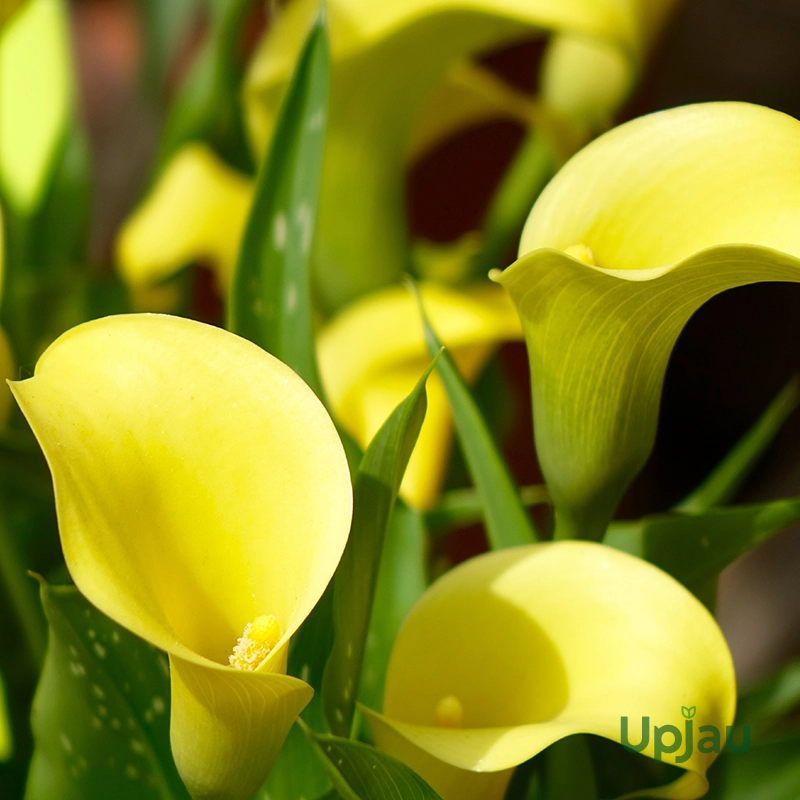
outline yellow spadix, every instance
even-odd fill
[[[178,770],[194,798],[249,799],[262,784],[295,718],[313,695],[309,685],[285,674],[288,641],[319,599],[334,571],[346,543],[351,515],[351,490],[345,457],[333,424],[316,396],[290,369],[253,344],[220,329],[172,316],[128,315],[92,321],[64,333],[40,358],[33,378],[12,384],[13,392],[41,445],[53,475],[61,542],[69,571],[81,593],[111,618],[169,654],[172,692],[171,742]]]

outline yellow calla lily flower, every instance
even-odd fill
[[[12,384],[12,390],[41,445],[53,475],[62,546],[69,571],[80,591],[108,616],[169,654],[172,692],[171,745],[178,769],[193,798],[249,799],[263,782],[294,720],[313,694],[308,684],[285,674],[288,640],[315,605],[336,568],[347,539],[352,510],[348,465],[332,422],[312,391],[287,367],[251,343],[223,330],[185,319],[156,315],[128,315],[95,320],[68,331],[44,352],[31,379]]]
[[[496,276],[512,296],[522,319],[530,359],[537,454],[556,509],[556,536],[601,537],[625,488],[647,459],[654,442],[661,389],[670,353],[684,325],[702,304],[723,290],[760,281],[800,281],[800,122],[779,112],[743,103],[715,103],[678,108],[637,119],[607,133],[576,155],[546,188],[532,210],[522,236],[519,261]]]
[[[42,199],[65,130],[71,102],[72,82],[68,15],[63,0],[29,0],[14,12],[0,30],[0,191],[8,202],[19,214],[28,215],[34,212]]]
[[[344,427],[362,447],[366,447],[390,413],[410,392],[429,364],[430,358],[423,338],[423,325],[416,299],[405,287],[395,286],[365,296],[346,308],[321,331],[316,345],[321,378],[335,415]],[[522,337],[521,325],[512,304],[490,284],[477,284],[465,290],[450,289],[433,283],[422,283],[419,290],[431,323],[452,354],[467,381],[474,381],[500,343]],[[425,420],[401,485],[401,495],[413,506],[424,509],[430,506],[438,495],[446,468],[452,435],[452,418],[444,387],[435,373],[430,376],[426,387],[428,402]]]
[[[141,206],[125,223],[117,243],[117,259],[123,278],[134,289],[142,290],[167,278],[182,266],[201,258],[207,259],[216,271],[220,290],[226,292],[232,278],[253,192],[252,180],[223,164],[205,144],[193,143],[182,148],[172,159]]]
[[[543,84],[543,102],[557,112],[578,114],[577,124],[592,128],[597,119],[607,122],[629,90],[646,51],[675,1],[613,0],[423,0],[333,0],[326,4],[332,51],[331,102],[315,253],[316,276],[324,304],[334,308],[358,294],[395,280],[405,267],[405,234],[403,196],[404,168],[417,120],[425,100],[454,65],[489,48],[498,47],[542,30],[569,38],[567,45],[557,44]],[[317,0],[294,0],[283,10],[254,59],[245,91],[247,121],[256,153],[265,153],[291,71],[318,6]],[[421,124],[444,136],[460,125],[496,113],[509,104],[481,80],[473,101],[463,102],[463,85],[455,86],[462,99],[452,102],[437,100],[430,119]],[[586,89],[575,89],[576,83],[588,82]],[[582,45],[588,39],[598,44]]]
[[[648,563],[592,542],[558,542],[532,545],[485,554],[460,565],[440,578],[414,606],[395,642],[387,674],[383,714],[364,709],[379,746],[412,766],[447,800],[501,800],[513,768],[560,739],[578,733],[589,733],[640,747],[646,729],[649,742],[640,751],[687,770],[672,784],[640,793],[647,796],[689,800],[703,796],[709,786],[704,774],[717,754],[700,746],[699,738],[711,728],[724,737],[734,718],[736,690],[732,660],[723,636],[708,610],[677,581]],[[674,726],[686,748],[681,748],[665,726]]]

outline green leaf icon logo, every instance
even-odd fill
[[[682,706],[681,710],[684,717],[690,719],[694,717],[696,713],[696,706],[688,707]]]

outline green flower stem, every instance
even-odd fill
[[[479,495],[475,489],[469,488],[448,491],[443,495],[438,505],[426,513],[425,518],[427,527],[435,536],[443,534],[450,529],[480,523],[483,519],[483,506]],[[533,485],[520,488],[520,497],[523,505],[528,508],[540,505],[550,505],[550,498],[544,485]]]

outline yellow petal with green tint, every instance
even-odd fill
[[[62,546],[69,571],[81,592],[105,614],[181,661],[176,685],[184,710],[172,720],[172,744],[186,785],[204,787],[215,783],[204,755],[203,765],[192,754],[207,754],[217,741],[240,753],[239,761],[213,762],[218,788],[253,759],[262,765],[262,780],[275,754],[261,750],[272,726],[285,736],[287,714],[308,700],[308,688],[275,674],[284,670],[287,641],[318,601],[335,569],[347,539],[351,510],[349,474],[342,447],[329,416],[310,389],[288,368],[255,345],[218,328],[180,318],[155,315],[128,315],[95,320],[66,332],[41,356],[32,379],[12,384],[13,391],[43,449],[53,475]],[[228,668],[228,658],[247,624],[263,614],[276,617],[282,636],[254,674]],[[249,797],[242,787],[230,795],[197,790],[196,797]],[[233,713],[225,699],[238,692],[241,699]]]
[[[406,287],[394,286],[363,297],[341,312],[320,333],[317,352],[321,377],[335,414],[344,427],[362,447],[366,446],[393,410],[410,392],[431,362],[424,342],[422,321],[416,301]],[[521,338],[522,330],[514,308],[504,293],[487,283],[477,284],[464,290],[450,289],[434,283],[422,283],[420,290],[429,318],[468,381],[474,381],[485,364],[500,343]],[[428,407],[425,419],[401,487],[401,495],[416,508],[428,508],[438,496],[446,467],[452,435],[452,417],[441,381],[434,372],[427,382]]]
[[[573,158],[542,193],[524,227],[519,260],[497,277],[513,297],[523,322],[530,359],[537,454],[556,508],[557,536],[600,538],[629,482],[646,461],[654,441],[661,388],[670,352],[685,323],[706,300],[727,289],[761,281],[799,281],[800,273],[800,122],[779,112],[740,102],[686,106],[635,120],[604,135]]]
[[[28,215],[35,211],[41,200],[62,139],[70,107],[72,87],[71,60],[67,11],[63,0],[28,0],[0,30],[0,191],[19,214]]]
[[[205,144],[193,143],[182,148],[167,165],[145,200],[123,227],[117,245],[117,258],[122,276],[131,287],[140,288],[162,281],[192,261],[206,259],[216,271],[220,290],[226,291],[232,276],[252,196],[252,181],[224,164]]]
[[[238,798],[249,800],[257,792],[278,756],[290,728],[313,694],[312,688],[304,682],[290,676],[261,671],[245,672],[223,667],[195,663],[170,655],[171,694],[171,743],[176,766],[194,799]]]
[[[622,53],[621,59],[635,72],[655,26],[647,3],[598,0],[432,0],[335,0],[326,4],[332,49],[331,104],[314,260],[321,299],[326,308],[336,308],[355,296],[397,279],[406,266],[407,250],[403,188],[405,161],[423,102],[452,67],[472,55],[513,42],[539,31],[561,31],[601,40]],[[295,0],[284,9],[255,57],[246,85],[245,96],[248,126],[256,152],[263,154],[270,140],[288,78],[318,5],[316,0]],[[451,130],[449,122],[440,129]]]
[[[722,633],[704,606],[675,580],[648,563],[592,542],[557,542],[498,551],[472,559],[441,577],[414,607],[397,637],[388,670],[382,715],[365,709],[378,745],[408,762],[447,800],[502,798],[506,782],[491,773],[505,773],[563,737],[586,732],[620,742],[622,717],[628,717],[631,744],[640,744],[643,716],[654,726],[672,725],[686,732],[681,706],[697,706],[693,722],[696,741],[699,726],[711,725],[722,731],[734,721],[736,690],[732,661]],[[675,782],[647,795],[689,800],[699,797],[708,789],[705,774],[716,755],[694,749],[685,761],[676,763],[688,772]],[[443,698],[461,705],[461,726],[446,727],[440,717]],[[656,739],[653,731],[643,753],[653,758]],[[663,761],[674,764],[684,751],[662,754]],[[488,783],[473,794],[468,789],[472,779]]]

